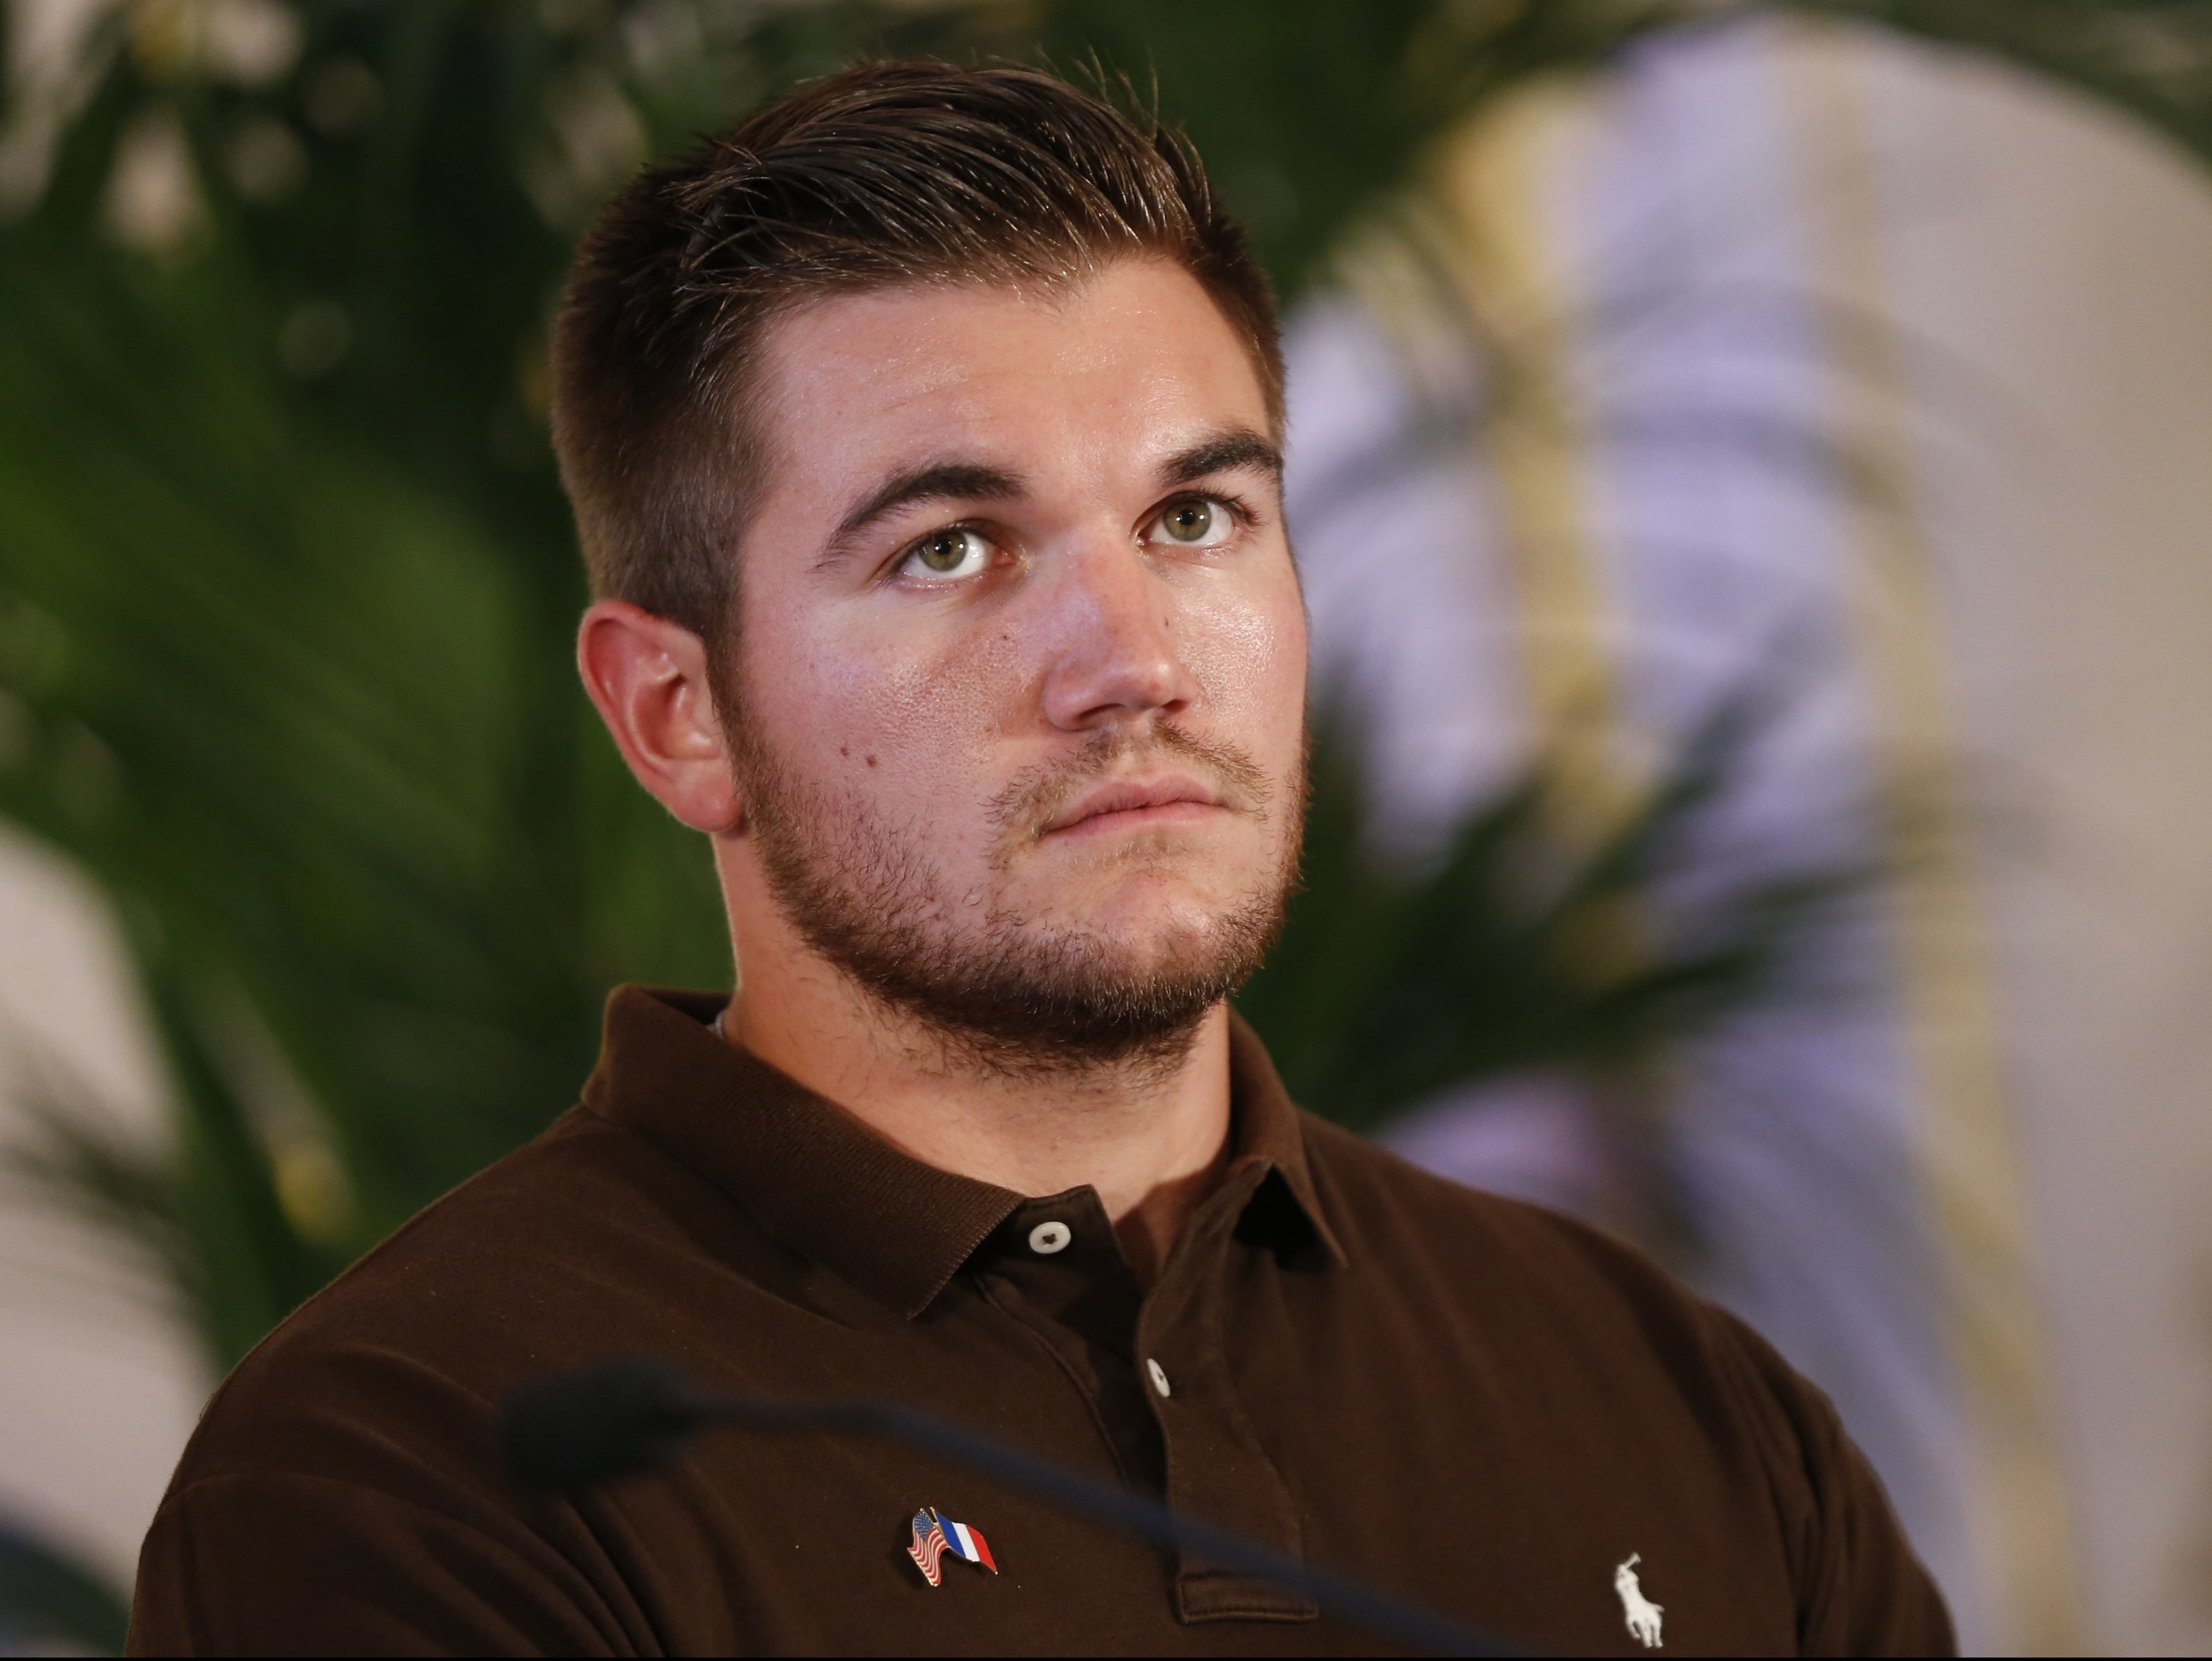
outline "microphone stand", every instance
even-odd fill
[[[880,1436],[945,1458],[1054,1505],[1173,1550],[1193,1549],[1229,1567],[1310,1597],[1322,1608],[1376,1634],[1433,1654],[1472,1657],[1526,1655],[1531,1653],[1328,1570],[1316,1568],[1235,1532],[1178,1515],[1159,1502],[1061,1468],[921,1411],[891,1403],[859,1399],[795,1401],[699,1390],[663,1363],[641,1359],[603,1364],[532,1379],[510,1396],[500,1415],[499,1454],[510,1476],[524,1487],[569,1491],[671,1462],[696,1434],[717,1421],[770,1433],[828,1430]]]

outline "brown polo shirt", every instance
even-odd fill
[[[1754,1336],[1613,1240],[1554,1215],[1440,1181],[1292,1106],[1249,1029],[1234,1037],[1232,1161],[1148,1293],[1131,1276],[1091,1189],[1032,1199],[915,1162],[844,1113],[708,1032],[720,997],[621,990],[610,1003],[603,1058],[577,1107],[538,1139],[428,1209],[287,1321],[221,1387],[185,1456],[143,1550],[131,1653],[1331,1653],[1378,1646],[1290,1593],[1121,1537],[905,1446],[842,1434],[711,1434],[678,1466],[569,1501],[526,1497],[503,1483],[487,1452],[495,1403],[537,1372],[634,1352],[663,1355],[711,1385],[780,1395],[871,1395],[908,1403],[1542,1649],[1567,1654],[1645,1653],[1626,1619],[1632,1593],[1659,1606],[1667,1654],[1932,1654],[1953,1647],[1945,1610],[1828,1403]],[[903,1550],[922,1506],[983,1532],[1000,1573],[947,1558],[933,1589]]]

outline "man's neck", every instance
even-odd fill
[[[847,1111],[911,1156],[935,1167],[1035,1197],[1087,1185],[1097,1190],[1132,1265],[1148,1284],[1154,1278],[1185,1217],[1210,1189],[1225,1155],[1230,1124],[1229,1028],[1225,1004],[1209,1010],[1180,1055],[1079,1070],[1027,1070],[982,1064],[907,1012],[890,1009],[810,954],[797,959],[782,954],[755,955],[742,992],[720,1024],[724,1037]]]

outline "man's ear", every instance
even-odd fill
[[[731,831],[740,822],[744,810],[716,710],[705,646],[693,632],[627,602],[605,599],[588,609],[579,628],[578,667],[590,696],[633,774],[678,820],[694,829],[711,834]]]

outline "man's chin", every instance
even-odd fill
[[[1126,904],[1012,922],[1003,915],[983,937],[940,943],[926,980],[906,979],[897,1000],[940,1028],[1015,1066],[1066,1066],[1178,1056],[1210,1010],[1242,985],[1256,968],[1280,926],[1280,901],[1267,895],[1245,895],[1225,906],[1183,894],[1172,903]]]
[[[1217,937],[1255,909],[1266,907],[1267,897],[1250,891],[1252,865],[1228,866],[1215,859],[1160,858],[1071,873],[1024,872],[1025,880],[994,895],[993,911],[999,915],[1023,917],[1026,929],[1037,934],[1095,941],[1102,950],[1116,945],[1139,964],[1164,963]]]
[[[979,973],[875,985],[970,1057],[1000,1072],[1078,1071],[1105,1065],[1173,1061],[1183,1054],[1208,1013],[1249,973],[1247,965],[1217,954],[1201,958],[1176,951],[1138,953],[1062,939],[1032,955],[1008,954]]]
[[[1224,952],[1223,931],[1218,926],[1202,929],[1183,926],[1122,929],[1094,918],[1077,927],[1038,929],[1023,946],[1013,946],[1000,937],[1007,962],[1027,964],[1033,977],[1066,997],[1108,1003],[1126,1001],[1133,989],[1188,983],[1211,984],[1222,977],[1224,962],[1238,955],[1233,947]]]

